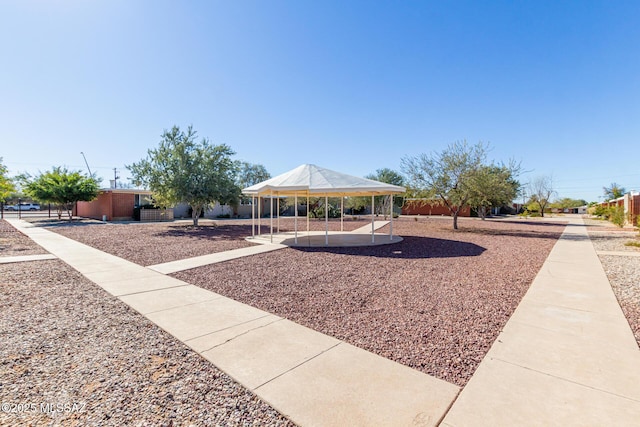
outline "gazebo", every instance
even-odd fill
[[[310,197],[325,197],[325,245],[329,246],[328,215],[328,197],[339,197],[341,201],[341,233],[343,229],[344,196],[371,196],[371,244],[376,244],[375,224],[374,218],[375,196],[387,195],[391,197],[390,210],[390,229],[388,242],[393,242],[393,194],[405,193],[405,188],[368,179],[357,177],[334,171],[311,164],[304,164],[290,171],[244,189],[242,193],[252,197],[252,238],[256,236],[255,228],[256,222],[255,208],[257,197],[258,212],[262,212],[260,205],[262,197],[270,199],[270,241],[273,242],[274,233],[273,220],[273,202],[275,197],[278,203],[277,214],[279,219],[279,200],[283,197],[295,197],[294,243],[298,245],[298,211],[297,206],[299,197],[307,197],[307,235],[309,235],[309,217],[308,213],[309,201]],[[260,215],[258,215],[257,222],[258,235],[260,235]]]

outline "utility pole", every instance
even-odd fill
[[[113,168],[114,174],[114,189],[117,188],[117,179],[121,178],[117,175],[117,168]]]
[[[83,152],[81,152],[81,153],[83,157],[87,168],[90,176],[92,176],[92,174],[87,161],[85,156]]]

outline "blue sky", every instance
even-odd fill
[[[144,158],[148,149],[156,146],[164,129],[192,124],[201,136],[232,146],[238,159],[265,165],[273,176],[308,162],[362,177],[383,167],[399,170],[402,157],[439,151],[455,140],[491,143],[490,159],[520,161],[527,172],[520,177],[523,182],[540,175],[552,175],[559,196],[597,201],[603,186],[615,181],[629,189],[640,190],[640,8],[640,2],[580,1],[285,1],[14,1],[0,0],[0,155],[12,173],[45,171],[58,164],[86,171],[81,151],[107,187],[115,166],[123,179],[129,176],[124,166]]]

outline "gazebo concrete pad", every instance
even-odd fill
[[[377,233],[373,235],[373,240],[371,234],[364,234],[349,232],[340,232],[332,231],[328,232],[328,244],[325,232],[321,231],[299,232],[296,244],[295,234],[291,233],[267,234],[247,237],[246,240],[253,243],[266,244],[278,244],[293,247],[354,247],[375,246],[391,244],[401,242],[403,238],[396,235],[383,234]]]

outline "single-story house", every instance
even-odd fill
[[[450,216],[451,213],[448,207],[436,200],[406,198],[402,209],[402,215],[427,215]],[[460,210],[459,217],[468,217],[472,214],[469,206],[465,206]]]
[[[134,217],[134,208],[151,203],[151,192],[147,190],[133,189],[118,189],[110,188],[100,190],[98,196],[95,200],[88,202],[78,202],[75,208],[74,215],[84,217],[110,221],[119,220],[132,220]]]

